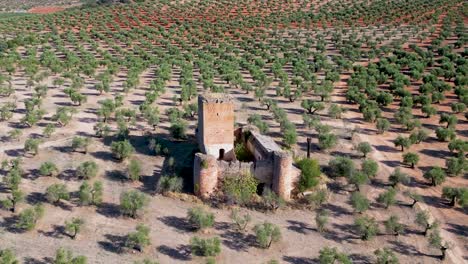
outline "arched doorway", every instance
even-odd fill
[[[225,150],[224,149],[220,149],[219,152],[219,158],[217,159],[222,160],[224,159]]]

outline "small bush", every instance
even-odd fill
[[[18,222],[16,223],[16,227],[20,229],[26,230],[30,230],[34,229],[39,219],[43,217],[44,213],[44,207],[40,204],[26,209],[24,209],[19,215]]]
[[[121,194],[120,199],[120,207],[122,211],[123,214],[129,216],[133,218],[137,217],[139,212],[148,204],[149,200],[146,194],[136,190],[131,190],[125,192]]]
[[[350,199],[352,207],[353,207],[356,212],[361,213],[365,211],[369,208],[370,203],[369,201],[362,193],[358,192],[353,192]]]
[[[70,197],[69,193],[67,189],[66,185],[57,183],[58,184],[53,184],[49,186],[46,190],[46,196],[47,200],[51,203],[57,203],[61,200],[68,200]]]
[[[368,216],[363,216],[355,219],[354,224],[355,227],[357,232],[361,237],[362,240],[370,240],[378,233],[379,229],[378,230],[378,225],[375,219]]]
[[[42,163],[39,169],[39,171],[40,175],[45,176],[54,176],[58,173],[58,169],[56,165],[54,163],[50,162],[46,162]]]
[[[330,176],[335,177],[344,177],[349,178],[355,171],[355,165],[353,161],[349,158],[347,157],[343,157],[339,156],[329,162],[328,164],[330,168]]]
[[[120,160],[123,160],[129,157],[133,154],[135,150],[133,146],[131,145],[129,141],[125,140],[123,141],[112,142],[111,146],[111,150],[115,157]]]
[[[190,241],[192,253],[198,256],[217,256],[221,251],[221,243],[220,239],[216,237],[212,238],[209,238],[205,239],[197,237],[193,237]]]
[[[188,210],[187,215],[188,222],[197,230],[202,230],[213,226],[214,224],[215,219],[214,214],[205,210],[204,208],[200,207],[195,207]]]
[[[439,185],[445,181],[446,176],[445,171],[441,168],[436,166],[434,167],[425,173],[424,172],[423,177],[431,181],[431,185],[434,186],[435,186]]]
[[[128,234],[127,238],[125,242],[125,246],[129,248],[138,250],[139,252],[143,251],[144,247],[150,245],[151,243],[149,235],[150,231],[150,228],[142,224],[138,224],[136,228],[136,232],[131,232],[133,233]]]
[[[77,235],[80,231],[84,223],[84,220],[80,218],[73,218],[70,222],[66,221],[65,224],[65,229],[72,239],[75,239]]]
[[[368,153],[370,153],[372,150],[372,146],[367,142],[361,142],[357,145],[356,150],[361,153],[362,153],[364,158],[366,158]]]
[[[316,186],[319,182],[321,173],[320,168],[320,166],[317,160],[305,158],[297,162],[297,164],[301,171],[300,179],[298,184],[298,188],[300,192],[303,192],[311,188]]]
[[[256,225],[254,229],[256,236],[256,240],[260,247],[263,248],[268,248],[270,247],[272,243],[277,242],[281,239],[281,232],[279,227],[273,224],[268,222],[264,222],[263,224]]]
[[[127,169],[127,177],[133,181],[138,181],[141,177],[141,165],[139,161],[134,159],[131,159]]]
[[[239,205],[244,205],[251,201],[252,197],[256,194],[257,186],[257,180],[253,176],[249,174],[238,176],[229,176],[224,178],[222,188],[225,195],[230,199],[236,203],[241,204]]]
[[[163,175],[159,180],[156,189],[158,193],[162,193],[165,194],[169,192],[181,192],[183,188],[183,178],[176,175]]]
[[[97,163],[93,161],[85,161],[78,166],[77,171],[77,176],[84,179],[89,179],[94,178],[97,174],[99,169]]]
[[[233,208],[230,215],[231,219],[235,225],[238,230],[242,231],[246,230],[247,226],[250,222],[252,219],[250,215],[250,214],[247,213],[242,215],[240,214],[240,210],[237,208]]]
[[[237,143],[234,150],[236,157],[239,161],[250,161],[254,160],[254,157],[252,153],[247,149],[246,145],[241,143]]]
[[[56,264],[86,264],[88,259],[84,256],[78,256],[74,257],[72,252],[63,248],[59,248],[56,253],[55,259],[53,263]]]

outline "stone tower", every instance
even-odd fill
[[[200,148],[203,153],[210,155],[222,160],[230,160],[230,158],[233,154],[234,144],[234,106],[232,97],[226,94],[220,93],[209,93],[198,97],[198,128],[197,135]]]

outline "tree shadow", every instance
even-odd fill
[[[52,230],[47,232],[43,230],[38,230],[38,233],[48,237],[58,238],[59,239],[69,235],[65,232],[65,227],[61,225],[53,225],[53,229]]]
[[[124,172],[123,172],[119,170],[106,170],[105,173],[105,177],[109,179],[110,180],[120,182],[124,182],[128,180]]]
[[[385,145],[374,145],[374,148],[378,151],[382,152],[397,153],[402,151],[398,150],[394,147],[389,146]]]
[[[328,204],[322,206],[322,208],[328,210],[333,217],[338,217],[346,215],[352,215],[352,212],[351,212],[347,209],[341,206],[328,203]]]
[[[392,168],[395,168],[401,166],[401,161],[397,160],[385,160],[381,161],[381,162],[388,166]]]
[[[447,200],[444,199],[440,197],[435,196],[423,195],[422,196],[422,197],[425,203],[438,208],[442,208],[446,209],[451,208],[451,207],[447,201]]]
[[[337,242],[347,241],[349,243],[356,244],[356,240],[359,240],[360,238],[354,231],[353,232],[354,228],[352,225],[346,224],[341,225],[337,224],[332,224],[333,227],[328,229],[324,232],[322,234],[323,237],[329,240],[331,240]],[[335,231],[335,230],[339,230],[340,231]]]
[[[358,254],[350,254],[349,257],[351,260],[353,264],[356,263],[373,263],[373,261],[371,257],[369,256]]]
[[[38,192],[32,192],[27,195],[25,199],[27,203],[32,204],[43,203],[47,202],[47,200],[44,193]]]
[[[226,232],[221,235],[222,241],[224,245],[233,250],[240,251],[247,251],[250,247],[255,245],[255,236],[251,234],[246,234],[236,230],[235,231],[229,230],[226,231]]]
[[[190,232],[195,230],[190,224],[187,220],[188,219],[180,217],[172,216],[166,216],[158,218],[161,222],[168,226],[175,228],[178,232]]]
[[[25,257],[23,263],[26,264],[46,264],[53,263],[54,261],[53,259],[49,257],[45,257],[41,260],[42,259],[38,259],[30,257]]]
[[[157,248],[157,251],[174,259],[181,261],[190,261],[191,259],[191,255],[190,257],[191,252],[190,247],[186,245],[178,245],[178,246],[174,248],[164,245],[162,245]]]
[[[288,263],[297,264],[316,264],[321,263],[317,260],[319,259],[315,259],[304,257],[303,257],[285,256],[283,256],[282,260]]]
[[[77,176],[76,178],[76,170],[72,169],[68,169],[61,171],[57,178],[62,179],[60,180],[71,181],[77,181],[79,180]]]
[[[100,159],[104,161],[116,161],[116,159],[114,157],[111,152],[107,151],[97,151],[95,152],[91,152],[90,154],[97,159]]]
[[[16,226],[17,222],[18,222],[19,218],[17,215],[13,215],[13,216],[3,218],[3,222],[1,222],[0,227],[1,227],[5,230],[12,233],[23,233],[27,231],[22,229],[21,229]]]
[[[115,253],[119,254],[122,253],[125,246],[126,238],[128,237],[118,235],[106,234],[105,237],[108,240],[104,241],[99,241],[98,244],[101,248],[109,252]]]
[[[425,154],[425,155],[434,157],[439,158],[444,158],[453,156],[454,154],[448,151],[440,149],[424,149],[420,150],[420,153]]]
[[[396,241],[387,241],[391,246],[392,244],[392,250],[403,255],[412,256],[421,256],[419,257],[426,256],[435,258],[439,258],[439,256],[430,255],[422,253],[413,245],[407,244],[403,242],[394,240]]]
[[[306,223],[298,221],[292,220],[287,220],[287,221],[289,224],[290,225],[286,228],[289,230],[302,234],[306,234],[310,231],[316,231],[316,229],[309,227],[310,226]]]
[[[116,218],[120,216],[121,214],[119,206],[115,204],[111,203],[103,202],[97,207],[96,212],[106,217],[111,218]]]
[[[12,157],[17,157],[25,155],[25,153],[23,149],[21,148],[17,149],[11,149],[3,151],[9,156]]]
[[[41,177],[40,173],[38,169],[31,169],[27,174],[22,177],[29,180],[35,180]]]
[[[447,228],[444,229],[448,231],[449,232],[453,233],[456,235],[464,237],[468,237],[468,226],[464,225],[462,225],[451,223],[447,223]]]

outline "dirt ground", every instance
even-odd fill
[[[150,129],[139,122],[131,133],[131,140],[137,148],[135,157],[144,163],[142,182],[131,183],[122,179],[126,165],[113,160],[108,146],[95,137],[88,154],[74,153],[69,150],[70,141],[73,135],[92,136],[97,101],[111,95],[99,95],[89,87],[82,91],[88,95],[88,102],[82,105],[70,124],[64,128],[58,128],[55,134],[41,145],[40,155],[23,158],[24,169],[28,172],[21,186],[28,194],[26,201],[32,203],[43,201],[45,188],[53,183],[64,181],[72,192],[77,191],[80,184],[72,172],[81,161],[94,160],[100,165],[100,175],[98,179],[103,181],[105,192],[103,205],[97,208],[76,206],[76,197],[58,206],[46,204],[46,216],[40,221],[37,230],[25,233],[10,232],[15,219],[9,212],[0,211],[2,220],[1,247],[12,247],[27,263],[48,263],[58,247],[71,248],[77,254],[86,255],[91,263],[127,263],[146,257],[154,258],[163,263],[175,263],[184,262],[203,263],[203,259],[190,255],[189,240],[194,235],[209,237],[215,235],[220,236],[223,242],[222,254],[218,257],[219,263],[237,263],[241,259],[247,263],[262,263],[274,258],[284,263],[314,263],[320,249],[324,246],[335,246],[350,254],[356,263],[369,263],[373,261],[372,252],[384,244],[397,252],[402,263],[438,263],[438,251],[429,249],[419,230],[413,223],[415,211],[405,205],[395,206],[386,211],[374,203],[369,213],[381,222],[391,213],[399,215],[407,229],[406,234],[397,238],[383,233],[370,242],[362,242],[352,230],[354,215],[348,202],[349,196],[344,182],[339,182],[330,188],[332,194],[327,208],[332,213],[331,221],[327,233],[321,234],[316,231],[313,211],[289,209],[281,210],[274,214],[249,211],[254,220],[252,224],[269,221],[280,226],[282,230],[282,241],[266,251],[256,247],[253,232],[240,233],[235,230],[229,219],[229,210],[209,209],[216,214],[216,226],[206,233],[197,234],[188,229],[185,218],[187,210],[195,203],[159,196],[152,196],[150,204],[142,218],[137,220],[121,217],[118,211],[119,196],[122,191],[134,188],[153,194],[155,181],[160,175],[164,158],[148,154],[142,135]],[[120,247],[125,235],[134,230],[136,224],[142,222],[150,226],[152,245],[147,248],[144,253],[122,252]],[[229,91],[237,100],[237,122],[244,123],[248,112],[254,111],[272,120],[270,116],[252,95],[233,89]],[[29,135],[38,137],[47,121],[29,130],[19,141],[5,142],[1,147],[0,158],[22,156],[22,144]],[[78,216],[86,220],[85,228],[76,241],[63,234],[63,225],[65,221]],[[43,107],[51,116],[57,106],[70,104],[69,99],[63,97],[60,88],[50,90]],[[124,104],[135,106],[143,97],[145,87],[152,76],[152,68],[142,75],[144,85],[128,94]],[[57,178],[38,177],[37,170],[43,161],[54,161],[62,172]],[[302,123],[299,102],[291,103],[285,100],[279,104],[288,110],[292,121],[298,124]],[[15,78],[14,84],[17,89],[17,100],[21,101],[31,93],[23,85],[20,71]],[[161,111],[170,106],[175,91],[168,88],[166,93],[158,101]],[[363,192],[368,194],[369,198],[375,197],[383,188],[382,184],[365,186]],[[342,140],[339,148],[340,152],[352,155],[354,142]],[[326,120],[327,123],[339,129],[347,126],[345,120]],[[112,84],[113,90],[111,94],[119,92],[125,72]],[[163,121],[155,133],[166,136],[168,123]],[[314,154],[324,165],[334,152],[329,155]],[[381,164],[382,172],[378,177],[384,181],[387,172],[386,165]],[[172,82],[168,86],[175,85],[179,72],[174,70]],[[378,159],[383,152],[376,150],[372,155]],[[271,124],[272,136],[280,129]],[[11,128],[1,125],[0,132],[4,133]],[[372,137],[371,143],[375,146],[380,142]],[[409,203],[403,197],[399,197],[401,204]],[[14,123],[21,116],[17,115],[9,123]],[[463,216],[460,222],[453,222],[463,227]],[[353,118],[351,110],[345,118]],[[21,204],[20,210],[30,205]],[[299,142],[305,142],[305,137],[301,137]],[[298,153],[303,153],[303,149],[297,149]],[[384,155],[381,161],[387,160]]]
[[[352,226],[356,214],[349,203],[350,191],[343,178],[329,183],[330,199],[325,207],[331,214],[328,230],[324,233],[317,232],[314,219],[315,211],[286,208],[273,213],[264,213],[246,209],[241,209],[251,214],[253,221],[246,233],[236,231],[229,218],[229,208],[209,208],[216,216],[215,227],[203,233],[197,233],[190,229],[185,219],[187,210],[199,204],[190,196],[186,199],[154,195],[155,184],[163,172],[165,157],[152,155],[147,147],[147,134],[160,137],[168,137],[169,122],[164,114],[155,132],[141,119],[131,129],[130,140],[136,148],[135,158],[143,165],[142,180],[133,184],[125,179],[126,162],[118,162],[112,158],[109,143],[94,137],[93,127],[98,121],[96,114],[99,101],[123,92],[122,85],[128,73],[121,68],[111,86],[111,92],[101,95],[92,88],[96,81],[88,78],[81,92],[89,97],[87,102],[80,106],[71,123],[65,127],[58,127],[50,138],[42,138],[42,131],[59,106],[71,106],[71,102],[63,93],[64,87],[54,87],[51,82],[58,76],[51,76],[42,82],[50,88],[42,107],[48,114],[36,127],[23,129],[23,135],[16,141],[7,141],[6,133],[16,127],[25,110],[22,102],[33,94],[26,86],[26,79],[21,69],[12,76],[18,108],[10,121],[0,123],[0,159],[22,157],[25,174],[21,187],[27,195],[25,203],[19,205],[18,212],[36,202],[45,202],[44,191],[52,183],[65,183],[72,194],[72,199],[57,206],[45,203],[46,214],[34,231],[19,233],[14,229],[15,215],[0,209],[0,248],[12,248],[24,263],[50,263],[58,247],[71,248],[75,254],[85,255],[91,263],[129,263],[146,258],[154,259],[162,263],[205,263],[205,259],[190,255],[189,241],[192,236],[210,237],[219,236],[222,241],[222,253],[217,258],[217,263],[264,263],[272,259],[285,263],[317,263],[318,251],[325,246],[333,246],[350,255],[354,263],[374,263],[373,251],[385,246],[397,253],[401,263],[440,263],[438,250],[430,248],[420,229],[414,224],[415,210],[407,206],[410,202],[399,193],[397,205],[385,210],[375,202],[376,197],[387,188],[388,176],[396,166],[413,177],[409,188],[423,195],[425,205],[441,223],[442,236],[455,246],[447,253],[451,256],[445,263],[466,263],[468,259],[467,222],[466,210],[449,208],[446,201],[441,199],[441,187],[430,187],[421,174],[431,166],[444,166],[444,158],[449,155],[446,143],[437,142],[433,133],[427,142],[410,147],[412,152],[419,152],[421,159],[416,169],[410,169],[401,164],[402,152],[394,147],[393,140],[399,132],[397,125],[383,135],[376,134],[374,125],[364,122],[356,106],[345,103],[344,95],[350,72],[344,73],[335,88],[331,101],[345,106],[348,110],[341,119],[330,119],[324,111],[318,114],[323,122],[331,126],[340,137],[338,146],[327,152],[318,151],[316,134],[303,125],[301,99],[294,102],[275,96],[275,81],[265,94],[278,100],[278,105],[288,113],[289,120],[298,127],[298,144],[293,150],[296,156],[305,156],[306,138],[311,136],[314,147],[312,155],[324,168],[330,159],[339,155],[348,155],[358,163],[361,159],[353,147],[363,140],[374,146],[370,157],[379,162],[379,173],[375,181],[361,189],[372,202],[370,210],[365,213],[379,220],[381,232],[374,240],[365,243],[359,239]],[[104,203],[98,207],[78,207],[76,193],[81,183],[74,174],[77,167],[82,161],[95,160],[101,169],[96,179],[104,183]],[[249,114],[256,113],[269,123],[270,135],[280,144],[282,139],[279,125],[252,94],[231,87],[228,91],[236,100],[236,123],[245,124]],[[121,216],[118,208],[120,193],[130,189],[139,189],[152,197],[142,217],[136,220]],[[282,228],[282,241],[265,250],[256,247],[252,225],[268,220]],[[122,246],[126,234],[134,230],[139,222],[151,227],[151,244],[143,253],[123,251]],[[125,96],[124,106],[136,109],[143,100],[157,66],[152,66],[141,75],[141,84]],[[156,103],[161,113],[173,106],[173,96],[180,92],[180,69],[175,68],[163,94]],[[405,227],[405,233],[398,237],[385,234],[382,222],[392,214],[398,215]],[[64,234],[64,222],[78,216],[86,220],[83,232],[74,241]],[[72,152],[69,147],[72,138],[77,135],[91,137],[93,142],[87,154]],[[38,176],[38,168],[43,161],[53,161],[62,173],[56,178]],[[29,136],[43,140],[38,156],[23,155],[24,142]],[[456,132],[460,138],[467,139],[468,123],[460,114]],[[468,186],[465,177],[448,177],[444,186]],[[415,113],[432,134],[439,118],[424,119],[420,113]],[[451,94],[444,103],[438,107],[440,112],[450,112]],[[194,143],[195,119],[191,119],[188,142]],[[392,118],[393,112],[398,105],[397,101],[384,111],[384,116]],[[0,187],[0,200],[9,193]],[[254,82],[247,73],[244,77],[248,82]],[[216,85],[228,85],[216,78]],[[0,102],[11,101],[12,98],[0,98]],[[199,72],[195,68],[194,79],[198,78]],[[329,44],[330,53],[337,53]],[[351,140],[346,137],[356,131]]]

